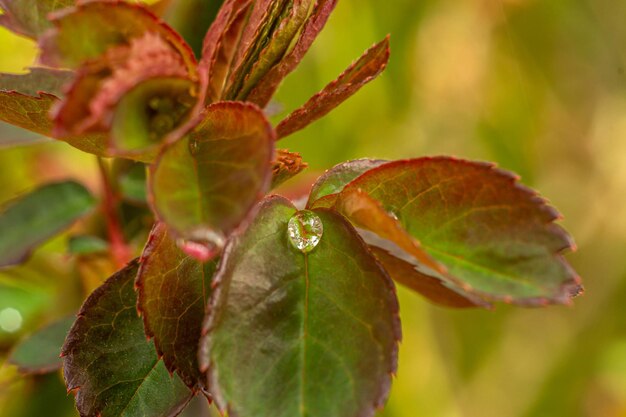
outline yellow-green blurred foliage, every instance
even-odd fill
[[[575,237],[580,251],[567,256],[583,278],[587,291],[573,306],[530,310],[499,305],[495,311],[453,311],[432,306],[415,294],[399,288],[404,335],[398,372],[387,407],[379,417],[626,417],[626,1],[614,0],[341,0],[330,22],[299,69],[284,84],[275,100],[283,114],[299,105],[333,78],[368,46],[391,32],[392,58],[387,72],[332,114],[280,144],[301,153],[310,164],[309,176],[344,160],[367,156],[392,159],[444,154],[495,162],[520,174],[524,183],[541,191],[565,216],[563,224]],[[51,255],[64,249],[61,237],[46,245],[27,266],[0,273],[0,310],[5,304],[21,311],[24,321],[21,331],[9,334],[0,329],[0,346],[47,320],[67,313],[77,302],[64,296],[72,284],[72,269],[61,255]],[[92,158],[59,143],[49,142],[0,152],[0,201],[47,179],[71,176],[97,188],[96,166]],[[17,377],[14,369],[6,366],[0,370],[0,415],[9,417],[46,416],[72,417],[71,399],[66,399],[57,374],[35,380]],[[2,31],[0,38],[0,71],[16,71],[28,65],[37,52],[33,44]],[[2,126],[3,141],[15,131]],[[58,413],[49,410],[56,401],[60,404]],[[188,416],[202,415],[201,407]]]

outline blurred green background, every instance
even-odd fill
[[[499,305],[495,311],[454,311],[432,306],[418,296],[399,288],[404,337],[401,347],[399,369],[387,407],[379,417],[626,417],[626,2],[612,0],[341,0],[326,28],[298,70],[283,83],[273,106],[287,113],[329,82],[366,48],[391,32],[392,59],[385,74],[327,117],[280,144],[301,153],[311,166],[299,179],[303,187],[325,169],[344,160],[367,156],[392,159],[442,154],[494,162],[521,175],[524,183],[541,191],[564,215],[563,225],[574,235],[580,251],[567,256],[584,280],[587,292],[571,306],[529,310]],[[0,362],[13,342],[44,323],[77,310],[82,298],[78,276],[90,276],[95,282],[106,277],[108,265],[88,270],[65,254],[65,236],[50,241],[24,266],[0,272],[0,310],[16,309],[22,318],[17,329],[0,312]],[[72,177],[98,190],[96,160],[62,143],[44,141],[32,135],[32,146],[0,149],[0,203],[45,180]],[[58,374],[33,378],[20,377],[13,366],[0,366],[0,415],[8,417],[74,417],[72,397],[67,397]],[[0,29],[0,72],[22,71],[36,56],[35,44]],[[4,148],[23,133],[4,125],[0,127],[0,147]],[[199,403],[185,417],[205,416],[204,404]]]

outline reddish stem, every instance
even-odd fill
[[[112,186],[107,168],[102,158],[98,157],[98,165],[102,181],[103,191],[102,210],[106,220],[110,246],[110,252],[114,262],[120,268],[126,265],[132,258],[132,251],[126,242],[124,236],[117,211],[117,207],[119,199]]]

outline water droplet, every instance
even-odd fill
[[[319,243],[323,234],[323,225],[321,219],[313,212],[306,210],[301,210],[292,216],[288,223],[288,236],[291,243],[294,247],[304,253],[307,253],[313,250]]]
[[[9,307],[4,309],[0,311],[0,329],[1,329],[9,333],[13,333],[17,331],[22,327],[23,319],[21,314],[18,310]]]
[[[202,262],[210,261],[220,254],[226,241],[222,235],[212,232],[206,232],[202,238],[186,239],[180,239],[176,241],[180,249],[188,255]]]
[[[197,155],[200,149],[200,147],[198,141],[194,139],[189,139],[189,144],[188,142],[189,150],[190,154],[195,156],[196,155]]]

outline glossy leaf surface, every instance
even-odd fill
[[[377,77],[386,67],[389,57],[389,37],[373,46],[368,50],[336,79],[314,96],[300,108],[296,110],[276,126],[278,138],[283,138],[305,127],[328,113],[358,91],[363,86]]]
[[[323,209],[314,211],[323,224],[324,231],[320,242],[311,252],[304,254],[289,244],[287,233],[288,222],[297,211],[288,201],[278,197],[270,197],[261,204],[258,215],[246,232],[230,244],[216,277],[217,282],[206,327],[207,335],[201,347],[201,362],[210,369],[210,385],[220,407],[229,409],[229,415],[241,417],[263,417],[324,416],[328,417],[369,416],[384,402],[396,365],[397,345],[400,335],[397,301],[393,284],[351,226],[341,217],[331,211]]]
[[[382,204],[386,211],[392,213],[408,233],[419,241],[423,249],[438,262],[447,268],[449,277],[455,280],[461,287],[492,300],[498,300],[526,305],[540,305],[548,303],[569,303],[572,294],[579,289],[579,278],[561,256],[562,251],[574,248],[568,233],[554,223],[560,215],[533,191],[519,184],[518,178],[489,164],[466,161],[443,157],[392,162],[371,170],[351,182],[344,190],[360,190]]]
[[[328,170],[321,176],[317,179],[310,192],[307,207],[332,207],[336,199],[336,194],[343,190],[346,185],[359,176],[364,173],[387,162],[383,160],[364,159],[364,158],[341,163]]]
[[[0,17],[0,25],[1,25],[15,32],[34,39],[38,38],[41,35],[51,26],[47,18],[49,13],[74,5],[77,0],[0,0],[0,7],[4,13]]]
[[[158,217],[170,227],[175,236],[204,242],[207,237],[231,232],[245,218],[261,196],[268,190],[271,178],[271,162],[274,156],[274,131],[261,111],[255,105],[233,102],[220,102],[208,107],[201,121],[190,134],[165,149],[158,158],[149,178],[152,203]]]
[[[156,349],[163,357],[166,367],[172,372],[176,371],[189,387],[196,388],[203,385],[197,359],[197,350],[207,303],[211,290],[211,283],[217,264],[217,260],[202,263],[185,254],[168,235],[165,224],[157,224],[153,229],[142,255],[142,264],[137,277],[136,285],[138,289],[138,307],[142,314],[147,335],[154,338]]]
[[[333,208],[344,215],[357,227],[375,232],[381,239],[377,242],[372,243],[365,239],[370,245],[388,247],[388,243],[383,242],[384,239],[396,246],[393,252],[395,256],[387,256],[379,251],[375,252],[377,257],[385,267],[392,278],[413,289],[435,302],[449,306],[467,307],[472,306],[489,306],[481,298],[465,291],[452,279],[448,277],[447,268],[438,262],[426,252],[422,245],[405,230],[398,219],[384,209],[381,204],[360,189],[347,189],[340,193]],[[396,255],[399,259],[397,261],[393,259]],[[413,262],[406,262],[407,258]]]
[[[50,31],[41,40],[40,44],[42,52],[40,59],[43,63],[54,67],[63,66],[74,68],[80,66],[86,61],[98,58],[111,47],[129,44],[132,39],[140,37],[149,32],[158,35],[169,43],[181,55],[191,72],[195,69],[196,61],[191,49],[179,35],[142,5],[129,3],[121,1],[94,1],[83,3],[55,15],[53,20],[54,30]]]
[[[77,407],[82,417],[127,417],[142,416],[167,417],[177,415],[191,397],[190,391],[176,375],[170,376],[163,362],[158,359],[153,343],[146,340],[142,321],[136,310],[136,295],[133,287],[138,268],[138,262],[134,261],[111,277],[86,300],[63,347],[64,374],[68,390],[75,390]]]
[[[71,181],[44,185],[7,203],[0,214],[0,266],[15,265],[25,260],[34,248],[68,227],[73,223],[93,210],[96,204],[94,197],[81,184]]]
[[[70,328],[75,320],[74,316],[55,321],[28,336],[17,345],[11,353],[8,360],[12,364],[18,366],[19,370],[24,373],[31,374],[41,374],[54,371],[61,368],[62,362],[60,357],[61,349]]]

